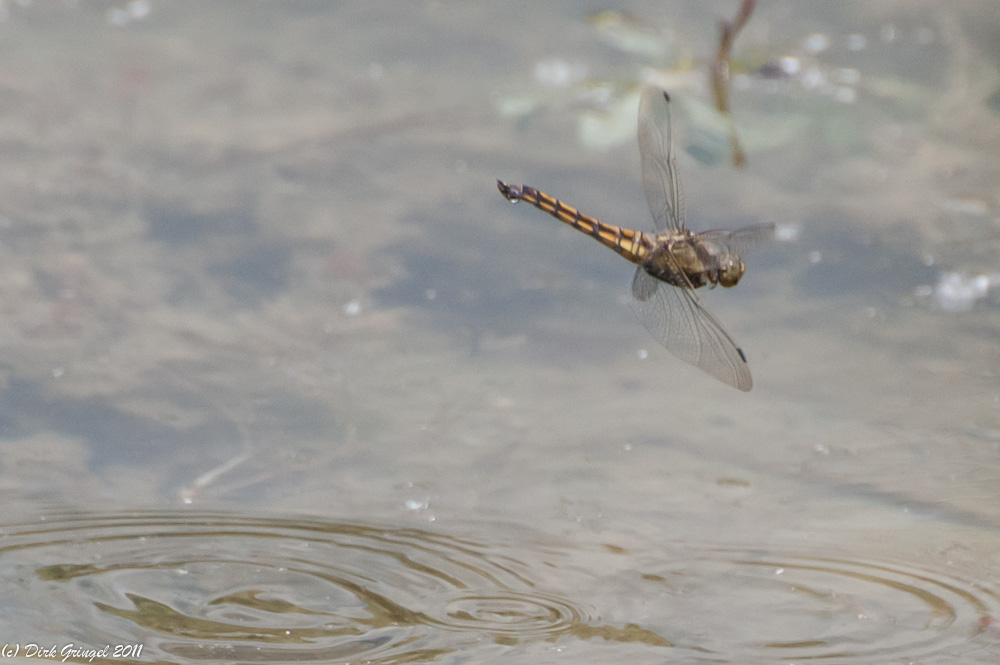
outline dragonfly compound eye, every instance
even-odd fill
[[[736,285],[745,272],[745,266],[743,262],[739,260],[734,261],[730,260],[725,262],[720,272],[719,279],[719,283],[724,287],[731,287]]]

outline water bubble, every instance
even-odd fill
[[[992,287],[1000,286],[1000,275],[992,276],[983,274],[969,275],[953,272],[945,272],[940,275],[937,283],[934,287],[934,297],[937,307],[946,312],[966,312],[971,310],[976,302],[986,297]]]
[[[857,52],[865,49],[867,45],[867,38],[863,35],[856,33],[854,33],[847,36],[847,48],[851,51]]]
[[[815,33],[807,36],[803,43],[803,49],[810,54],[818,54],[828,49],[830,45],[831,41],[828,35],[821,33]]]

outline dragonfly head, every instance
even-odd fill
[[[731,287],[736,285],[745,272],[745,264],[737,258],[732,256],[727,256],[724,260],[720,262],[720,269],[718,275],[718,283],[725,287]]]

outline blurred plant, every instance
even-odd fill
[[[731,55],[733,42],[738,34],[746,24],[756,4],[756,0],[744,0],[734,21],[719,20],[720,31],[719,42],[715,57],[709,67],[711,85],[717,110],[724,116],[727,121],[729,132],[732,160],[733,165],[739,169],[746,165],[746,158],[730,113],[729,100],[729,88],[731,77]]]

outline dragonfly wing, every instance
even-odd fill
[[[749,391],[752,387],[752,378],[743,353],[717,320],[699,304],[690,290],[659,284],[640,267],[633,281],[633,294],[637,297],[632,303],[634,313],[658,342],[678,357],[723,382],[743,391]],[[640,294],[647,295],[645,299],[640,298]]]
[[[643,90],[640,102],[638,128],[638,138],[641,161],[643,189],[657,230],[663,232],[670,230],[685,230],[685,214],[683,196],[677,172],[676,157],[672,142],[672,128],[669,96],[661,89],[648,87]]]
[[[713,230],[697,234],[695,238],[715,245],[719,248],[743,257],[751,249],[773,238],[775,227],[772,223],[749,226],[735,230]]]
[[[641,266],[637,268],[632,284],[632,292],[635,300],[642,302],[649,300],[655,293],[661,283],[654,278]]]

